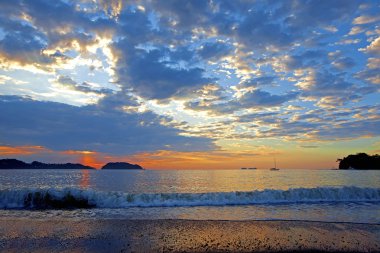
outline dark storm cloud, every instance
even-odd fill
[[[205,138],[187,137],[179,136],[179,131],[159,124],[160,117],[150,112],[138,114],[127,114],[110,106],[106,107],[93,106],[77,107],[51,102],[43,102],[17,97],[2,96],[0,102],[0,110],[2,114],[2,123],[0,127],[0,143],[8,145],[40,145],[55,150],[89,150],[115,154],[130,154],[145,151],[154,151],[160,149],[172,149],[178,151],[209,150],[215,147],[210,139]]]

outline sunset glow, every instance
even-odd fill
[[[336,166],[336,160],[351,153],[364,152],[375,155],[380,149],[380,32],[379,3],[375,1],[184,1],[123,1],[119,0],[97,1],[28,1],[16,0],[1,3],[0,18],[0,108],[2,115],[0,129],[0,158],[21,158],[27,161],[40,160],[48,162],[77,162],[98,168],[110,161],[125,161],[139,164],[150,169],[238,169],[242,167],[270,168],[275,157],[281,168],[295,168],[328,169]]]

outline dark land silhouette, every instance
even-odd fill
[[[342,159],[338,159],[339,163],[339,169],[344,170],[350,169],[363,170],[380,170],[380,155],[376,154],[377,155],[369,155],[365,153],[358,153],[354,155],[351,155],[353,154],[347,156]]]
[[[0,162],[0,169],[95,169],[95,168],[77,163],[52,164],[48,163],[44,163],[36,161],[34,161],[31,163],[26,163],[22,161],[15,159],[1,159]]]
[[[0,159],[0,169],[76,169],[95,170],[95,168],[90,166],[83,165],[79,163],[73,163],[55,164],[45,163],[34,161],[31,163],[26,163],[22,161],[15,159]],[[120,162],[114,163],[110,162],[103,166],[102,169],[124,169],[128,170],[135,169],[144,169],[140,165],[127,163],[125,162]]]
[[[127,169],[129,170],[134,169],[141,170],[143,169],[140,165],[127,163],[125,162],[111,162],[109,163],[108,163],[102,167],[102,170],[115,169]]]

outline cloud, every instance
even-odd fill
[[[274,18],[268,12],[256,11],[258,12],[252,11],[247,15],[242,23],[237,27],[236,32],[238,39],[246,45],[250,45],[254,47],[263,48],[269,48],[273,46],[277,48],[281,48],[288,45],[294,41],[294,37],[284,31],[280,23],[273,23],[270,21]]]
[[[307,68],[318,65],[324,64],[326,63],[325,59],[326,55],[326,52],[321,50],[309,50],[297,55],[286,55],[280,58],[280,65],[282,65],[283,69],[282,71],[293,71],[297,69],[302,69]]]
[[[246,114],[238,118],[238,121],[242,123],[246,123],[258,121],[262,121],[264,120],[268,122],[268,121],[272,121],[276,119],[279,115],[279,113],[277,112],[262,112],[260,113],[254,113]]]
[[[37,153],[45,152],[49,152],[44,147],[40,146],[21,146],[17,147],[7,146],[0,146],[0,155],[3,157],[9,157],[23,155],[23,156],[28,155],[33,155]]]
[[[120,58],[117,64],[119,82],[127,88],[131,88],[133,92],[144,98],[151,99],[166,99],[174,96],[178,96],[184,92],[194,90],[204,85],[211,83],[213,79],[204,77],[204,69],[197,67],[182,67],[177,65],[178,62],[171,62],[172,51],[165,49],[155,49],[148,51],[135,48],[120,42],[119,49],[124,51],[125,56]]]
[[[321,72],[319,71],[310,71],[309,74],[300,79],[300,81],[296,85],[303,90],[302,96],[311,97],[315,97],[319,98],[324,97],[328,97],[340,100],[346,102],[356,100],[361,98],[365,95],[371,93],[376,92],[376,89],[370,86],[360,86],[354,83],[347,80],[342,76],[338,74],[334,74],[326,71]]]
[[[353,26],[355,27],[352,27],[348,35],[355,35],[363,32],[366,30],[362,27],[358,26]]]
[[[198,53],[203,59],[210,60],[217,60],[224,56],[228,55],[230,52],[232,48],[227,43],[223,42],[217,42],[213,43],[206,43],[199,48]]]
[[[355,75],[357,78],[362,79],[370,83],[375,84],[380,84],[380,60],[376,58],[370,58],[368,59],[367,68],[359,72]]]
[[[246,109],[257,108],[266,108],[270,107],[279,106],[283,104],[292,100],[296,99],[299,94],[298,92],[290,92],[285,94],[279,95],[275,95],[268,92],[259,89],[255,89],[246,92],[238,98],[229,99],[225,98],[220,100],[208,101],[190,101],[185,104],[186,108],[197,111],[206,111],[212,114],[231,114],[237,111]]]
[[[303,27],[314,27],[324,25],[330,25],[333,21],[346,19],[352,14],[353,14],[358,7],[359,3],[354,0],[345,0],[331,1],[325,0],[321,1],[317,0],[313,0],[311,1],[294,1],[290,4],[285,4],[280,11],[294,14],[287,17],[285,21],[292,29],[296,30],[303,29]]]
[[[59,84],[69,88],[86,93],[94,93],[100,95],[111,94],[113,91],[110,89],[101,88],[101,85],[84,82],[81,84],[79,84],[73,80],[73,79],[68,76],[59,75],[56,81]]]
[[[12,78],[8,76],[2,75],[0,75],[0,84],[5,84],[7,82],[12,80]]]
[[[112,17],[118,17],[121,12],[124,6],[124,1],[122,0],[98,0],[99,4],[101,7],[100,9],[106,13],[108,15]]]
[[[307,38],[307,34],[310,30],[318,26],[325,27],[329,26],[334,21],[347,19],[358,7],[358,3],[352,0],[346,1],[292,1],[292,3],[279,3],[273,2],[259,3],[255,3],[247,1],[234,1],[233,3],[225,1],[214,2],[212,1],[184,1],[180,3],[173,1],[165,1],[165,3],[154,3],[154,8],[160,16],[159,25],[163,27],[169,27],[178,34],[191,34],[195,29],[199,28],[204,31],[215,30],[214,34],[232,38],[246,46],[249,49],[268,49],[270,50],[291,47],[295,41]]]
[[[370,16],[364,15],[362,16],[356,17],[353,22],[353,24],[357,25],[361,25],[375,22],[380,20],[380,17],[378,16]]]
[[[64,65],[69,63],[79,55],[83,58],[89,57],[91,48],[99,43],[99,37],[110,36],[115,29],[113,21],[104,19],[99,13],[91,15],[71,2],[61,1],[50,2],[41,0],[31,1],[15,1],[6,5],[0,11],[0,23],[4,38],[0,39],[0,66],[9,69],[20,69],[29,70],[33,72],[49,74],[54,73],[58,70],[62,69]]]
[[[369,44],[366,48],[360,49],[360,50],[364,52],[373,54],[378,55],[380,55],[380,37],[378,37],[370,43],[370,46]]]
[[[331,63],[337,68],[342,70],[354,67],[356,64],[354,60],[352,58],[348,57],[342,57],[344,58],[339,58],[335,61]]]
[[[198,26],[202,24],[204,25],[208,23],[213,5],[212,1],[194,0],[185,0],[180,2],[173,0],[167,0],[169,1],[160,2],[152,1],[153,7],[157,11],[161,14],[161,18],[160,22],[163,22],[165,26],[169,26],[173,29],[176,29],[186,31]]]
[[[326,127],[319,129],[315,132],[316,138],[323,140],[351,139],[362,137],[367,137],[376,136],[380,135],[380,120],[378,117],[377,119],[357,120],[359,121],[346,122],[334,125],[334,127]]]
[[[237,86],[240,89],[250,87],[257,87],[268,86],[272,84],[276,78],[275,76],[262,76],[260,77],[252,78],[241,83]]]
[[[88,150],[116,154],[131,154],[144,151],[154,151],[162,149],[170,149],[186,151],[205,151],[215,148],[211,140],[206,138],[188,137],[181,136],[179,131],[159,124],[160,117],[150,112],[138,114],[127,114],[110,106],[102,108],[96,105],[77,107],[51,102],[41,102],[18,97],[2,96],[0,103],[0,110],[2,114],[2,123],[0,127],[0,143],[15,146],[27,145],[32,146],[42,146],[55,150]]]
[[[48,55],[43,53],[43,49],[46,47],[45,40],[45,36],[37,30],[29,26],[24,25],[15,28],[15,30],[5,33],[4,38],[0,42],[0,66],[3,68],[9,68],[14,63],[15,63],[21,66],[30,65],[37,67],[35,68],[47,69],[49,65],[53,64],[61,56],[53,55]],[[16,22],[14,25],[15,26],[19,25]]]
[[[242,107],[245,108],[249,108],[257,106],[261,107],[276,106],[277,106],[294,99],[298,96],[299,92],[290,92],[286,94],[282,95],[274,95],[268,92],[260,90],[256,90],[250,91],[246,93],[241,97],[239,98],[239,102]]]
[[[356,126],[357,135],[343,131],[349,138],[368,134],[359,125],[370,117],[374,125],[374,115],[356,112],[353,103],[357,102],[370,106],[378,97],[380,78],[378,56],[379,52],[378,5],[366,5],[355,0],[261,1],[213,1],[209,0],[157,1],[144,0],[128,1],[115,0],[81,1],[14,0],[2,2],[0,12],[0,93],[16,95],[20,94],[49,101],[41,102],[27,99],[3,97],[0,108],[6,122],[0,127],[4,141],[9,144],[30,146],[39,145],[58,150],[73,149],[80,150],[93,149],[100,152],[152,152],[169,147],[183,150],[212,149],[214,139],[233,138],[262,138],[283,137],[288,139],[343,138],[338,132],[330,131],[327,127],[348,128]],[[66,104],[85,104],[89,97],[94,104],[82,107],[74,107]],[[28,85],[17,85],[16,81],[28,80]],[[67,105],[47,102],[52,100],[61,101]],[[368,133],[376,136],[376,130]],[[349,114],[343,110],[355,111]]]
[[[380,60],[377,58],[372,58],[372,57],[367,59],[367,61],[366,68],[359,72],[354,75],[358,78],[363,79],[370,83],[375,84],[380,84]],[[380,54],[380,37],[377,38],[377,39],[373,41],[370,45],[365,48],[360,50],[372,55],[376,56]]]
[[[240,138],[256,139],[257,138],[273,138],[280,137],[288,140],[309,141],[332,141],[375,136],[379,136],[379,129],[380,119],[377,115],[379,111],[378,106],[371,106],[367,107],[352,107],[349,111],[345,111],[336,107],[316,110],[301,114],[296,114],[295,117],[289,117],[290,115],[272,113],[241,116],[241,122],[249,122],[254,124],[251,128],[246,129],[246,132],[241,132]],[[257,125],[264,127],[259,129]],[[283,117],[278,117],[279,114]]]

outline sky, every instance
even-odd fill
[[[138,164],[150,169],[237,169],[244,167],[270,168],[275,157],[278,168],[329,169],[337,166],[336,159],[358,152],[380,153],[380,1],[334,0],[251,1],[247,0],[168,0],[162,1],[140,0],[131,1],[113,0],[32,0],[0,0],[0,158],[15,158],[30,162],[36,160],[47,162],[78,162],[97,167],[109,161],[124,161]]]

